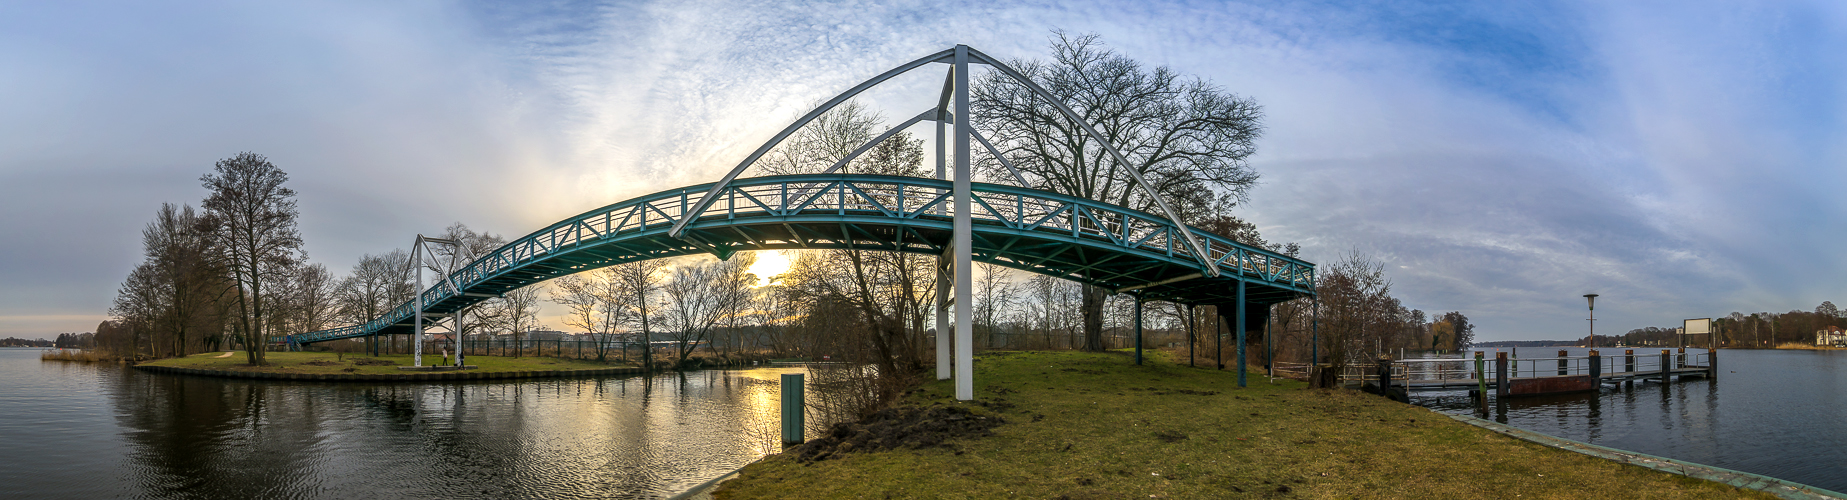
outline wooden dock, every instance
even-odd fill
[[[1563,350],[1554,358],[1509,358],[1505,352],[1497,353],[1495,359],[1487,359],[1478,352],[1476,359],[1423,359],[1381,360],[1374,374],[1343,378],[1410,391],[1450,391],[1461,390],[1490,391],[1497,396],[1526,396],[1599,390],[1604,385],[1638,382],[1664,383],[1687,378],[1710,378],[1716,376],[1716,353],[1712,351],[1689,353],[1684,348],[1638,353],[1633,348],[1612,356],[1601,356],[1598,350],[1592,350],[1588,356],[1569,356]]]

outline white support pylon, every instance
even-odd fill
[[[423,243],[423,237],[419,234],[417,243],[413,249],[415,261],[415,285],[413,290],[415,297],[415,315],[413,349],[413,366],[421,367],[422,340],[424,335],[423,270],[424,264],[423,254],[424,250]]]
[[[970,263],[972,250],[972,195],[970,155],[971,116],[969,111],[969,47],[957,44],[954,54],[955,90],[955,148],[956,160],[953,185],[953,193],[955,206],[952,231],[955,324],[954,329],[955,392],[957,399],[966,401],[974,399],[972,356],[972,272]]]
[[[952,378],[952,345],[947,306],[949,289],[947,277],[944,272],[944,259],[942,255],[938,255],[935,262],[935,275],[936,279],[935,292],[936,372],[936,379],[947,380]],[[936,123],[936,179],[942,181],[945,177],[946,133],[944,121],[938,119]],[[943,206],[938,205],[939,216]]]

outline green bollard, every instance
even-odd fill
[[[799,373],[781,375],[781,401],[782,441],[785,446],[797,445],[804,442],[804,408],[803,383],[804,375]]]

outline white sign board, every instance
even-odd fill
[[[1711,333],[1711,318],[1702,318],[1700,319],[1690,319],[1684,320],[1683,332],[1688,335],[1699,334],[1707,334]]]

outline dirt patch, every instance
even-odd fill
[[[965,408],[946,406],[925,407],[905,406],[884,409],[859,422],[837,424],[830,429],[828,435],[796,447],[793,451],[800,463],[824,460],[851,452],[869,452],[904,448],[921,449],[940,446],[952,447],[945,442],[952,439],[992,436],[992,428],[1005,423],[1005,419],[978,415]]]
[[[302,364],[308,365],[317,366],[331,366],[343,364],[338,362],[332,361],[317,360],[315,361],[310,361]]]
[[[1220,393],[1217,391],[1202,391],[1182,389],[1174,389],[1176,390],[1164,391],[1158,391],[1151,393],[1155,395],[1182,394],[1186,395],[1207,396],[1212,396]]]
[[[398,364],[392,361],[381,359],[356,359],[352,364],[359,366],[393,366]]]
[[[1185,440],[1189,438],[1186,434],[1171,430],[1164,430],[1153,433],[1153,436],[1157,439],[1167,443],[1174,443]]]

